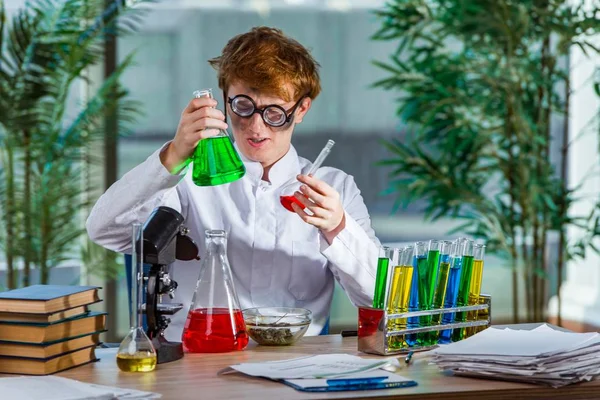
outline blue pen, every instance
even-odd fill
[[[380,377],[356,378],[329,379],[326,381],[328,386],[346,386],[361,385],[381,382],[387,379],[387,376]]]

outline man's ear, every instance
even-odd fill
[[[301,123],[305,115],[311,107],[312,103],[312,99],[309,97],[305,97],[302,101],[300,105],[297,109],[295,115],[296,113],[294,120],[296,124]]]

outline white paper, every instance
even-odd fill
[[[389,363],[387,360],[375,359],[364,359],[360,357],[346,354],[327,354],[297,358],[293,359],[268,362],[254,363],[246,363],[233,365],[229,368],[251,376],[262,377],[273,379],[309,379],[330,378],[374,370]]]
[[[35,400],[43,399],[46,400],[102,400],[125,399],[156,399],[161,397],[160,394],[129,389],[118,388],[85,383],[70,379],[54,376],[40,376],[38,377],[22,376],[16,377],[0,378],[0,391],[2,399]]]
[[[544,324],[532,331],[490,328],[462,341],[443,346],[430,352],[432,362],[442,369],[462,375],[545,384],[557,387],[572,383],[592,379],[600,375],[600,333],[578,333],[557,331]]]
[[[436,354],[460,354],[506,356],[536,356],[553,354],[582,346],[588,343],[596,341],[600,342],[600,335],[596,333],[572,333],[557,331],[546,326],[547,330],[538,328],[532,331],[489,328],[469,338],[440,348],[432,351]]]

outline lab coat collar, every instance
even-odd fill
[[[290,147],[287,153],[278,161],[272,166],[269,172],[269,180],[273,186],[279,186],[296,177],[301,171],[298,155],[294,147],[290,143]],[[249,159],[242,153],[236,145],[236,149],[242,160],[246,168],[246,175],[255,184],[259,184],[263,175],[263,168],[260,163]]]

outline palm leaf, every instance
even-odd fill
[[[28,260],[40,266],[43,275],[47,275],[48,269],[79,256],[79,239],[84,232],[80,213],[89,206],[91,186],[83,186],[82,157],[91,144],[103,139],[106,134],[102,124],[106,115],[115,114],[120,131],[126,132],[138,115],[139,104],[130,100],[127,92],[118,84],[123,73],[132,63],[134,55],[130,55],[117,67],[117,71],[103,82],[98,90],[82,107],[74,121],[66,121],[66,105],[73,83],[84,78],[83,72],[100,61],[103,55],[103,44],[108,36],[127,32],[135,28],[142,14],[140,10],[121,9],[116,1],[106,8],[104,0],[30,0],[6,25],[4,3],[0,1],[0,141],[3,147],[0,151],[0,212],[5,223],[26,228],[14,232],[12,254],[23,257],[27,251]],[[7,201],[12,202],[12,212],[7,212]],[[92,162],[96,161],[95,157],[86,155],[85,159]]]

